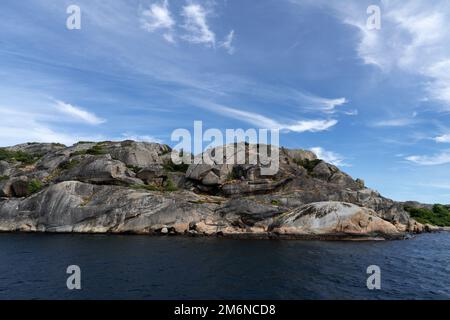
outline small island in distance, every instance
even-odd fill
[[[273,176],[261,176],[261,166],[249,164],[239,165],[174,164],[171,159],[172,149],[167,145],[127,140],[119,142],[80,142],[70,147],[53,143],[29,143],[0,149],[0,232],[94,233],[205,236],[224,236],[244,238],[351,240],[358,239],[402,239],[413,233],[445,230],[450,224],[449,206],[393,201],[366,187],[363,180],[354,179],[334,166],[321,160],[311,151],[280,148],[279,172]],[[249,146],[245,143],[246,153],[251,152]],[[235,148],[236,144],[219,148]]]

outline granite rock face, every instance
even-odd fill
[[[279,169],[275,175],[264,175],[264,164],[258,161],[262,146],[253,146],[246,144],[229,145],[206,151],[203,156],[222,155],[204,164],[179,165],[172,163],[170,147],[161,144],[128,141],[107,143],[82,142],[70,147],[54,144],[26,144],[4,149],[0,161],[0,231],[102,233],[215,235],[251,237],[335,238],[364,237],[398,238],[407,232],[422,232],[424,227],[410,218],[402,204],[383,197],[376,191],[366,188],[362,179],[355,180],[334,166],[319,159],[311,151],[279,149]],[[238,157],[237,147],[243,148],[246,161],[236,164],[223,164],[228,157]],[[257,161],[247,161],[252,157]]]

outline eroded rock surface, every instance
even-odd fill
[[[275,237],[279,236],[298,237],[373,237],[396,238],[407,232],[420,232],[431,229],[414,221],[403,208],[403,204],[383,197],[377,192],[366,187],[362,179],[354,179],[334,166],[318,159],[314,152],[279,148],[279,171],[273,175],[264,175],[262,169],[268,165],[258,160],[264,146],[254,146],[246,144],[230,145],[206,151],[210,164],[175,165],[171,159],[171,148],[165,145],[130,141],[107,142],[82,142],[70,147],[54,144],[26,144],[2,149],[0,161],[0,231],[172,234]],[[239,159],[238,146],[244,151],[244,163],[223,164],[230,156]]]

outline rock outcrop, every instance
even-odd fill
[[[409,217],[402,204],[383,197],[376,191],[366,188],[362,179],[355,180],[334,166],[319,159],[310,151],[279,148],[279,169],[275,175],[264,175],[264,163],[246,161],[239,164],[223,164],[227,156],[238,157],[234,144],[207,151],[204,156],[224,155],[206,164],[176,165],[171,160],[171,148],[161,144],[128,141],[118,142],[82,142],[70,147],[54,144],[27,144],[1,149],[0,158],[0,231],[107,233],[214,235],[250,237],[335,238],[398,238],[409,232],[421,232],[427,229]],[[238,145],[245,150],[246,159],[258,159],[262,146]]]

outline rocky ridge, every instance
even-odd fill
[[[175,165],[171,159],[171,147],[161,144],[129,141],[107,142],[81,142],[69,147],[58,144],[31,143],[0,149],[0,231],[100,233],[215,235],[243,237],[344,239],[351,238],[401,238],[407,233],[424,231],[430,228],[411,219],[402,204],[386,198],[365,186],[362,180],[354,179],[334,166],[319,159],[310,151],[280,148],[279,171],[275,176],[261,175],[262,164],[226,165],[219,161],[209,164]],[[251,147],[247,144],[241,144],[247,157],[259,153],[262,146]],[[229,145],[219,148],[230,149],[236,153],[236,145]]]

